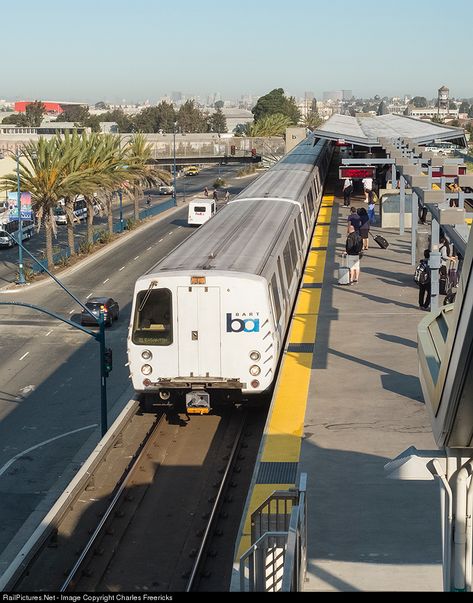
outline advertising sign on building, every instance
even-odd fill
[[[28,192],[23,192],[20,194],[21,208],[21,219],[32,219],[31,194]],[[18,220],[18,196],[17,192],[8,192],[8,198],[9,216],[10,220]]]

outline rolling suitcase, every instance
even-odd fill
[[[338,270],[338,285],[350,285],[350,271],[348,267],[348,259],[346,254],[342,255],[341,264]]]
[[[389,245],[388,241],[382,236],[380,235],[372,235],[374,240],[378,245],[379,247],[386,250]]]

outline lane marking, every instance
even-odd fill
[[[139,255],[135,257],[134,260],[137,260],[140,256]]]
[[[107,283],[110,279],[108,278],[104,280],[103,283],[103,284]]]
[[[150,246],[146,249],[149,250],[153,249],[152,248],[152,246]]]
[[[99,426],[97,424],[93,424],[80,428],[76,429],[54,437],[39,443],[19,453],[13,457],[3,465],[0,469],[0,476],[2,476],[9,468],[13,463],[24,455],[32,451],[52,442],[62,438],[85,430],[94,428]]]
[[[94,294],[92,292],[85,298],[88,299]]]
[[[158,242],[159,242],[159,243],[163,241],[162,237]]]
[[[30,352],[26,352],[21,358],[19,358],[20,361],[24,359],[29,353]]]
[[[122,271],[125,267],[126,266],[122,266],[119,270],[120,271]]]
[[[76,310],[73,309],[69,311],[69,314],[71,314]]]
[[[50,335],[53,331],[54,330],[49,330],[51,331],[47,331],[49,332],[45,334],[46,337]]]

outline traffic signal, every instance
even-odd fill
[[[251,151],[251,153],[252,157],[256,157],[256,148],[252,148]]]
[[[233,155],[233,157],[236,153],[236,147],[235,145],[231,145],[230,149],[231,151],[231,155]]]
[[[113,367],[112,350],[111,348],[106,348],[104,352],[104,363],[105,371],[107,375],[111,372]]]

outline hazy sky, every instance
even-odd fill
[[[180,0],[28,0],[2,2],[2,49],[0,98],[33,100],[136,101],[148,99],[152,102],[173,91],[203,95],[218,92],[225,98],[237,98],[243,94],[261,95],[281,86],[288,95],[302,96],[305,91],[313,91],[319,99],[324,91],[350,88],[356,96],[415,94],[433,98],[442,84],[447,84],[453,97],[473,97],[472,59],[473,0],[295,0]]]

